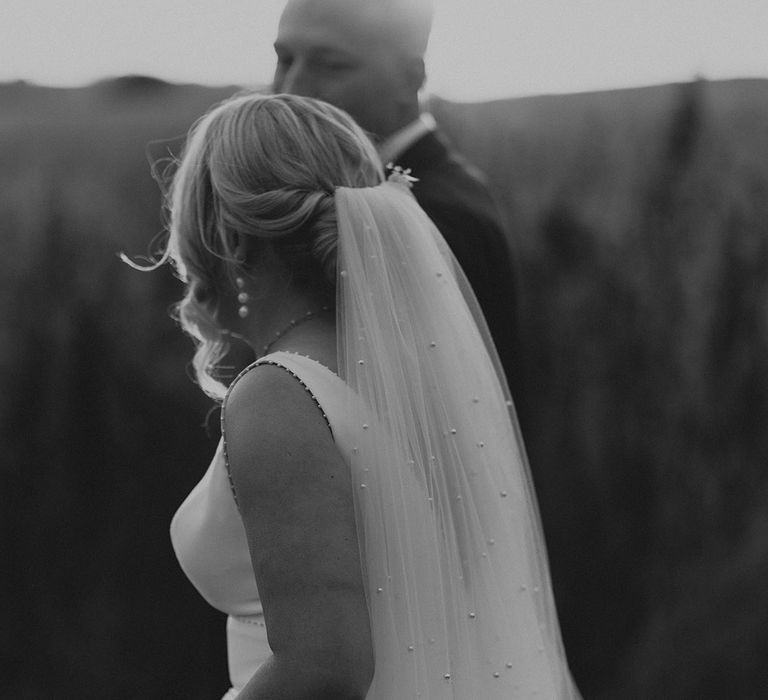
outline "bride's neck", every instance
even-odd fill
[[[326,345],[325,337],[330,333],[333,337],[335,347],[335,319],[331,301],[323,294],[287,289],[269,298],[265,298],[251,303],[247,317],[242,320],[240,334],[258,357],[277,350],[285,350],[305,353],[315,345]]]

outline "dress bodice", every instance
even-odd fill
[[[171,539],[182,569],[207,602],[228,615],[245,616],[260,614],[261,610],[244,528],[234,500],[227,473],[221,440],[208,469],[178,509],[171,523]]]
[[[182,569],[206,601],[228,615],[227,628],[230,679],[234,688],[238,691],[270,654],[259,597],[244,528],[230,484],[224,446],[222,438],[207,471],[176,512],[171,524],[171,540]],[[283,367],[303,385],[323,413],[342,452],[349,430],[344,421],[342,408],[346,386],[338,376],[316,361],[293,353],[276,352],[257,361],[245,371],[263,363]]]
[[[432,572],[452,564],[439,558],[428,540],[444,536],[422,483],[411,470],[396,470],[396,481],[390,471],[365,467],[376,449],[390,443],[371,441],[382,434],[368,409],[358,402],[345,382],[320,363],[300,355],[273,352],[256,363],[279,365],[296,378],[314,400],[329,425],[337,448],[351,469],[351,479],[361,486],[355,493],[382,493],[382,483],[395,483],[402,496],[396,505],[366,496],[360,512],[363,550],[376,670],[367,699],[397,700],[416,695],[401,689],[413,685],[408,676],[417,647],[427,663],[434,657],[439,674],[416,680],[435,698],[577,697],[561,658],[544,654],[546,641],[533,607],[541,603],[540,593],[528,554],[528,545],[511,492],[515,482],[500,480],[510,491],[492,491],[511,504],[505,522],[491,523],[501,539],[493,548],[494,557],[509,550],[516,566],[504,564],[504,574],[523,582],[514,587],[510,598],[499,599],[495,588],[481,584],[474,592],[467,583],[455,584],[454,592],[471,612],[454,618],[456,629],[445,629],[440,596],[431,588]],[[223,700],[233,700],[271,654],[243,523],[230,484],[223,440],[204,476],[179,508],[170,527],[173,544],[183,569],[206,601],[227,614],[227,646],[231,688]],[[508,638],[503,649],[507,661],[499,666],[499,644],[477,645],[477,658],[460,656],[446,660],[459,634],[473,634],[480,622]],[[383,538],[377,524],[388,518],[428,543],[404,567],[400,540]],[[396,627],[395,606],[407,593],[420,602],[421,628],[404,642]],[[510,431],[498,431],[483,423],[482,430],[489,442],[475,443],[473,436],[461,444],[474,455],[482,447],[484,456],[496,441],[510,441]],[[471,571],[473,578],[492,575],[491,558],[482,541],[473,549],[478,561],[462,572]],[[482,469],[495,475],[494,463],[484,460]],[[487,503],[488,489],[477,496]],[[382,553],[399,565],[389,566]],[[384,460],[372,465],[389,464],[387,451]],[[472,399],[472,405],[481,405],[482,399]],[[464,581],[461,574],[450,581]],[[450,673],[442,671],[450,661]]]

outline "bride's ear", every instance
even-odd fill
[[[237,274],[249,280],[249,284],[258,286],[257,294],[261,295],[284,289],[286,284],[292,280],[293,276],[292,272],[284,257],[280,255],[273,243],[257,236],[245,236],[236,250],[237,256],[235,266]]]
[[[234,257],[236,264],[246,270],[259,265],[263,262],[265,245],[267,245],[265,241],[254,235],[235,234],[233,242]]]

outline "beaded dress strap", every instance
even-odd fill
[[[220,423],[224,463],[228,479],[235,503],[239,507],[237,496],[232,476],[228,457],[224,415],[226,403],[230,393],[236,384],[243,376],[256,367],[262,365],[269,365],[281,368],[295,379],[304,389],[310,397],[320,412],[333,438],[333,431],[329,419],[315,395],[303,379],[291,369],[282,363],[272,359],[260,358],[250,364],[240,372],[230,384],[221,405],[220,418]]]

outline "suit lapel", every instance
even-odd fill
[[[448,153],[447,147],[436,131],[430,131],[415,142],[395,160],[395,164],[406,169],[410,168],[414,177],[419,177],[419,171],[424,171],[430,169],[447,157]]]

